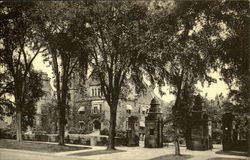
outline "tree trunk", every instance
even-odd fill
[[[175,155],[179,156],[180,154],[180,150],[179,141],[177,137],[175,140]]]
[[[65,144],[64,140],[65,134],[65,129],[66,121],[65,117],[66,113],[66,94],[64,94],[68,92],[64,90],[63,92],[66,92],[62,94],[62,100],[59,110],[59,145],[63,145]]]
[[[15,89],[15,95],[16,111],[16,140],[20,142],[21,140],[22,142],[22,109],[21,100],[20,96],[21,98],[20,92],[21,94],[20,90],[20,86],[15,85],[18,86]],[[18,84],[17,82],[16,84]]]
[[[55,108],[53,111],[53,116],[56,117],[52,123],[53,123],[53,133],[55,134],[59,132],[57,132],[58,130],[58,119],[56,118],[58,118],[57,114],[57,110]]]
[[[248,157],[250,157],[250,108],[248,105]],[[248,70],[248,74],[250,71],[250,65],[247,66],[249,67]],[[249,88],[248,89],[250,90],[250,86],[248,86]],[[249,60],[249,64],[250,64],[250,58]],[[249,94],[248,97],[249,99]]]
[[[64,145],[65,143],[64,144],[65,130],[65,111],[63,111],[63,108],[60,108],[59,114],[60,112],[59,117],[59,145]]]
[[[63,125],[64,121],[61,117],[59,120],[59,145],[64,145],[65,143],[64,144],[65,131],[65,127],[64,123]]]
[[[19,108],[16,112],[16,132],[17,130],[16,137],[17,141],[20,141],[18,142],[22,141],[22,131],[21,120],[22,114],[20,109]]]
[[[190,143],[189,138],[189,133],[186,133],[185,135],[186,149],[190,149],[190,145],[189,147]]]
[[[175,155],[180,155],[179,137],[178,125],[177,122],[178,124],[176,117],[179,116],[178,111],[180,108],[180,102],[181,98],[180,95],[181,97],[182,86],[184,74],[184,70],[182,70],[181,73],[180,77],[180,81],[177,84],[177,92],[175,104],[172,109],[172,113],[174,116],[174,120],[173,125],[174,123],[175,140]]]
[[[65,133],[66,117],[65,118],[66,114],[66,105],[68,89],[67,84],[68,80],[67,82],[67,78],[68,76],[67,75],[63,75],[62,88],[61,101],[60,105],[61,103],[59,110],[59,145],[63,145],[65,144],[64,141]]]
[[[248,120],[249,120],[248,125],[248,157],[250,157],[250,108],[249,110],[249,114],[248,117],[249,115]]]
[[[116,119],[117,109],[117,105],[114,105],[110,107],[110,120],[109,135],[109,139],[108,143],[107,150],[115,150],[115,141],[116,129],[115,131],[116,125]]]

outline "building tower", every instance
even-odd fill
[[[139,146],[139,121],[137,116],[132,116],[128,117],[128,122],[127,137],[127,146]]]
[[[158,148],[163,147],[163,121],[162,114],[159,101],[155,98],[154,97],[151,101],[151,102],[148,115],[145,119],[145,147],[148,148]]]
[[[203,101],[201,96],[199,95],[198,94],[195,98],[195,100],[193,108],[190,116],[189,123],[189,138],[187,146],[187,149],[194,150],[207,150],[212,148],[211,129],[211,124],[208,118],[208,116],[206,112],[203,107]]]

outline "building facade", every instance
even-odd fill
[[[75,80],[72,84],[70,92],[70,99],[69,104],[71,110],[68,117],[68,127],[69,133],[73,133],[73,131],[77,133],[94,134],[104,134],[108,132],[109,127],[110,113],[109,106],[101,90],[100,82],[97,79],[93,73],[86,81],[83,87],[85,90],[81,92],[78,85],[77,85],[79,81],[76,77]],[[150,104],[151,99],[155,96],[151,87],[145,94],[141,95],[137,95],[132,87],[132,92],[125,98],[119,99],[117,110],[117,126],[116,124],[117,131],[127,131],[128,127],[128,117],[134,116],[138,116],[139,126],[139,130],[140,138],[144,139],[143,138],[145,125],[145,118],[147,114]]]
[[[109,127],[110,113],[109,106],[104,96],[101,91],[100,82],[95,78],[95,74],[91,74],[87,80],[83,83],[82,79],[77,75],[73,75],[71,82],[69,85],[69,93],[67,99],[66,120],[67,120],[66,127],[66,133],[75,134],[97,134],[95,135],[104,134],[108,134]],[[116,128],[118,132],[127,132],[129,127],[128,120],[129,117],[134,116],[138,117],[138,129],[140,141],[144,139],[145,125],[145,118],[149,112],[150,104],[151,100],[156,96],[153,91],[153,88],[149,87],[147,92],[141,95],[137,95],[132,87],[130,94],[125,98],[119,99],[117,110],[117,123]],[[57,133],[58,129],[57,115],[56,108],[56,101],[55,92],[52,88],[50,81],[52,80],[44,72],[43,77],[43,90],[45,91],[45,95],[37,102],[36,106],[36,110],[35,127],[43,131],[46,131],[46,133]]]
[[[55,92],[54,92],[50,83],[51,79],[47,76],[49,75],[41,71],[42,79],[42,83],[43,87],[42,89],[44,93],[44,94],[36,104],[36,109],[35,122],[35,126],[38,128],[40,128],[47,125],[49,123],[44,121],[48,115],[47,114],[44,110],[49,108],[48,103],[52,103],[52,100],[55,96]]]

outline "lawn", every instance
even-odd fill
[[[192,158],[192,156],[188,155],[183,155],[179,156],[173,155],[162,155],[164,156],[160,156],[149,160],[189,160],[187,159]]]
[[[206,160],[244,160],[246,159],[236,158],[226,158],[218,157],[214,157],[216,158],[211,158]]]
[[[217,151],[216,154],[229,155],[243,156],[247,156],[247,152],[239,151],[224,151],[220,150],[222,151]]]
[[[0,141],[0,148],[15,149],[22,150],[33,151],[42,152],[46,152],[51,153],[56,152],[73,151],[78,150],[91,149],[91,147],[81,147],[65,145],[66,146],[61,146],[57,144],[50,144],[35,142],[28,142],[26,141],[18,142],[14,140],[10,140],[2,139]]]
[[[102,150],[92,151],[80,153],[70,154],[73,156],[87,156],[96,155],[105,154],[109,154],[121,152],[127,152],[123,150],[117,150],[119,149],[115,150]]]

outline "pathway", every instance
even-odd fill
[[[71,151],[56,153],[44,153],[19,150],[8,149],[0,148],[0,159],[3,160],[81,160],[85,159],[92,160],[147,160],[154,159],[161,156],[168,155],[172,155],[174,152],[174,148],[173,144],[170,144],[169,147],[159,148],[153,148],[133,147],[116,147],[118,151],[114,153],[108,153],[104,151],[107,148],[103,146],[91,146],[91,149],[79,150],[75,151]],[[188,150],[187,151],[185,147],[181,147],[181,153],[186,155],[190,155],[193,157],[187,160],[207,160],[217,158],[225,158],[222,160],[240,160],[248,158],[243,156],[227,155],[221,154],[216,154],[216,152],[221,150],[221,145],[214,145],[214,149],[207,151],[192,151]],[[78,146],[80,145],[68,144],[74,146]],[[41,142],[44,143],[51,143],[49,142]]]

